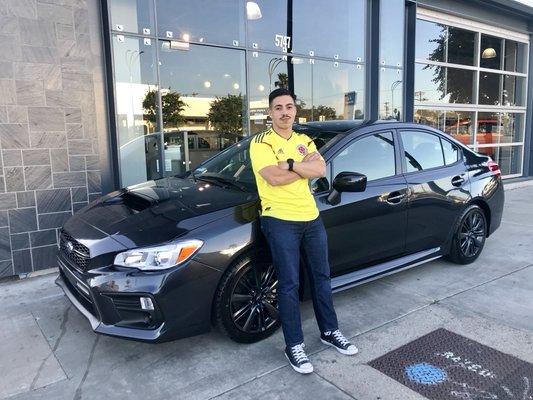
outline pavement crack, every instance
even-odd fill
[[[40,365],[38,370],[30,386],[30,391],[34,390],[36,384],[41,374],[41,372],[45,365],[47,361],[53,353],[51,351],[43,360]]]
[[[52,351],[55,352],[57,349],[61,340],[65,334],[66,332],[66,324],[68,320],[69,314],[70,308],[71,310],[71,305],[69,305],[66,309],[63,314],[62,321],[60,327],[60,334],[57,339],[53,347]]]
[[[100,338],[100,335],[96,335],[96,338],[93,344],[85,371],[83,376],[77,388],[76,389],[75,394],[73,398],[73,400],[79,400],[81,399],[82,391],[82,387],[87,377],[90,370],[92,364],[95,351]]]
[[[313,373],[317,376],[325,381],[336,388],[340,391],[346,395],[351,399],[357,400],[354,396],[349,393],[341,388],[337,385],[326,378],[318,373],[319,372],[314,371]]]

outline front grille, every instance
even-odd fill
[[[60,249],[64,256],[76,265],[80,270],[85,270],[88,264],[90,257],[90,253],[88,248],[76,240],[71,236],[64,230],[62,229],[60,233]],[[68,245],[70,242],[71,246]]]

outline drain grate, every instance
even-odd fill
[[[370,362],[369,365],[429,399],[436,400],[533,400],[533,365],[521,360],[444,329],[438,329],[376,359]]]

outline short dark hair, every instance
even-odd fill
[[[289,90],[285,88],[280,88],[273,90],[269,95],[269,107],[270,107],[274,99],[278,97],[287,95],[290,96],[296,103],[296,96]]]

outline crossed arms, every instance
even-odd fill
[[[302,178],[311,179],[325,176],[325,163],[318,152],[314,152],[306,155],[301,162],[294,162],[293,167],[293,171],[288,171],[288,163],[285,161],[278,162],[278,165],[273,165],[265,167],[258,172],[271,186],[278,186],[292,183]]]

